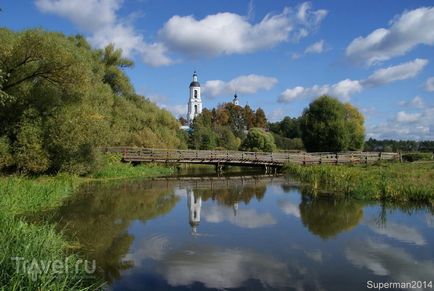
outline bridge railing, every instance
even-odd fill
[[[347,152],[341,153],[323,152],[317,153],[295,152],[275,152],[271,153],[261,152],[250,152],[223,150],[188,150],[143,148],[133,147],[106,147],[100,149],[104,152],[120,153],[125,161],[132,161],[143,162],[150,161],[156,162],[211,163],[253,164],[257,164],[282,165],[289,162],[304,164],[329,164],[352,163],[370,163],[382,160],[392,160],[399,159],[399,153],[369,152]]]

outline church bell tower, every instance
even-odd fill
[[[189,94],[188,111],[187,120],[189,125],[191,124],[196,116],[202,112],[202,104],[200,88],[196,71],[195,70],[193,74],[192,81],[189,87]]]

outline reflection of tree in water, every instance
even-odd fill
[[[282,190],[286,193],[288,193],[292,191],[295,191],[297,192],[301,189],[299,188],[301,187],[290,184],[286,184],[282,183],[281,186]]]
[[[327,197],[315,197],[307,195],[303,195],[301,204],[299,205],[302,223],[308,228],[310,232],[323,238],[331,238],[341,232],[350,230],[359,223],[363,216],[363,204],[359,201],[352,199],[338,199]]]
[[[264,196],[266,191],[266,185],[260,184],[262,185],[257,185],[237,186],[225,188],[207,189],[195,189],[195,194],[200,196],[205,201],[211,199],[220,203],[228,206],[232,206],[236,203],[243,201],[246,205],[250,202],[252,198],[256,198],[259,202]]]
[[[88,184],[83,191],[62,207],[56,215],[60,227],[65,230],[66,235],[79,242],[84,256],[90,259],[95,259],[98,267],[105,279],[110,282],[120,277],[120,271],[133,267],[131,262],[121,260],[127,254],[134,237],[127,232],[132,220],[140,220],[144,222],[169,212],[174,207],[178,200],[171,188],[153,183],[127,182],[115,186],[104,184]]]

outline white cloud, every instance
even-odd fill
[[[173,50],[191,56],[214,56],[224,54],[239,54],[252,52],[273,47],[280,43],[288,41],[290,39],[296,40],[306,36],[313,30],[317,28],[323,18],[327,15],[327,11],[323,10],[312,11],[310,3],[306,2],[299,6],[296,12],[289,8],[285,8],[280,14],[268,14],[258,23],[253,24],[248,21],[249,19],[245,17],[234,13],[226,12],[206,16],[205,18],[198,20],[191,16],[182,16],[176,15],[170,18],[159,32],[159,35],[166,45]]]
[[[90,34],[88,39],[91,44],[101,49],[112,42],[116,48],[122,49],[124,56],[131,56],[135,54],[140,56],[144,63],[153,66],[169,65],[174,62],[167,56],[167,48],[161,43],[148,43],[144,40],[143,35],[139,34],[132,26],[121,19],[116,14],[122,4],[122,0],[109,0],[105,1],[99,0],[79,0],[75,1],[61,0],[36,0],[35,4],[40,11],[48,13],[52,13],[68,19],[81,29]]]
[[[425,89],[430,92],[434,92],[434,77],[429,77],[431,78],[428,78],[425,85]]]
[[[423,100],[420,96],[415,96],[415,97],[408,101],[401,101],[400,100],[399,105],[404,106],[409,106],[417,108],[422,108],[426,105],[425,104]]]
[[[389,29],[381,28],[375,30],[367,36],[354,39],[346,49],[346,54],[348,58],[356,62],[370,65],[374,63],[388,60],[393,57],[403,55],[412,49],[416,46],[421,44],[430,45],[434,45],[434,30],[431,28],[434,27],[434,7],[422,7],[417,9],[405,12],[391,21]]]
[[[401,64],[377,70],[365,81],[364,81],[366,85],[373,86],[385,84],[400,80],[404,80],[406,79],[413,78],[428,64],[428,60],[424,59],[415,59],[415,60]]]
[[[424,59],[414,59],[416,60],[377,70],[365,80],[356,80],[346,79],[334,84],[316,85],[309,87],[296,86],[296,87],[283,91],[279,97],[278,101],[284,103],[288,103],[297,99],[310,98],[316,97],[327,94],[330,95],[335,96],[345,101],[349,100],[352,95],[360,92],[367,87],[373,87],[389,83],[400,80],[403,80],[415,77],[428,63],[428,60]]]
[[[43,12],[55,14],[68,19],[82,29],[88,32],[93,32],[98,30],[102,27],[106,27],[111,25],[116,22],[116,11],[119,9],[122,2],[121,0],[77,0],[73,1],[63,0],[36,0],[35,3],[38,9]]]
[[[410,123],[418,121],[422,114],[420,113],[408,113],[404,111],[401,111],[397,113],[396,117],[396,121],[402,123]]]
[[[254,74],[245,75],[239,76],[227,82],[220,80],[211,80],[206,82],[203,87],[203,92],[206,97],[210,97],[230,95],[236,92],[242,94],[253,94],[260,90],[269,90],[278,82],[277,78],[264,76]]]
[[[434,139],[434,107],[425,107],[416,112],[410,113],[403,111],[398,112],[395,117],[380,124],[367,128],[367,136],[378,139],[395,139],[426,140],[430,140]]]
[[[314,43],[306,48],[304,52],[307,54],[320,54],[325,51],[325,44],[324,40],[320,40],[320,41]]]
[[[297,99],[308,98],[315,97],[327,94],[330,95],[335,96],[344,100],[348,100],[350,96],[361,91],[363,88],[360,82],[361,81],[346,79],[334,84],[316,85],[307,88],[300,86],[295,87],[291,89],[286,89],[279,97],[278,101],[284,103],[288,103]]]

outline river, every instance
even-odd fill
[[[91,183],[84,186],[81,191],[61,207],[54,217],[65,234],[80,243],[83,254],[97,263],[97,275],[108,281],[108,290],[170,290],[240,289],[249,290],[276,289],[281,290],[366,290],[368,282],[396,282],[427,281],[434,279],[434,217],[432,207],[411,204],[397,205],[355,200],[343,197],[335,198],[325,195],[312,197],[293,179],[281,176],[263,176],[252,173],[247,175],[238,174],[225,177],[206,176],[164,178],[160,179],[127,181],[112,183]]]

